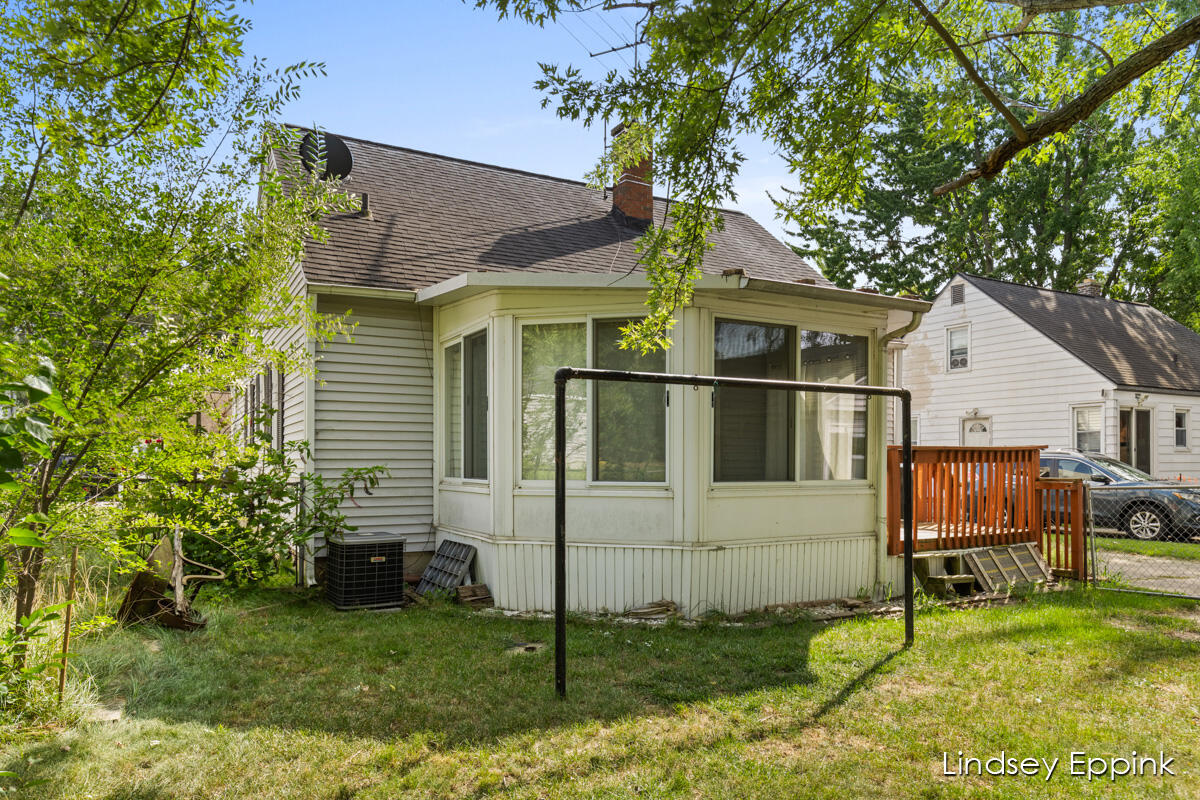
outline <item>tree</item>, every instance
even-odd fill
[[[23,4],[0,19],[6,46],[0,53],[0,268],[9,278],[0,288],[0,337],[16,344],[10,374],[33,374],[40,359],[55,364],[62,407],[48,409],[46,448],[24,447],[14,486],[2,490],[4,558],[15,570],[17,625],[33,609],[48,550],[13,537],[22,519],[34,514],[37,536],[48,541],[83,507],[89,486],[101,478],[117,482],[136,476],[147,456],[133,446],[144,437],[179,425],[202,406],[211,388],[233,385],[266,359],[303,368],[298,355],[273,349],[266,335],[272,328],[303,320],[319,336],[331,328],[286,292],[285,272],[300,258],[304,237],[319,235],[313,215],[337,203],[337,187],[296,178],[285,193],[266,156],[289,135],[265,122],[320,65],[304,64],[271,73],[260,63],[238,67],[246,25],[225,2],[168,0],[152,4],[99,0],[84,3],[44,0]],[[109,531],[90,532],[104,544],[114,541]]]
[[[1145,299],[1153,284],[1145,285],[1147,267],[1158,256],[1156,176],[1141,163],[1162,149],[1180,147],[1179,135],[1161,135],[1150,143],[1139,143],[1135,130],[1101,112],[1092,117],[1086,130],[1059,146],[1041,165],[1021,159],[994,180],[970,186],[945,197],[933,197],[926,188],[943,181],[961,159],[970,157],[969,144],[953,143],[933,149],[925,132],[921,111],[926,99],[912,90],[898,90],[895,99],[900,112],[892,128],[875,133],[879,156],[874,170],[863,180],[863,192],[852,204],[839,208],[818,223],[798,227],[798,235],[813,244],[796,248],[800,254],[820,260],[828,278],[847,288],[862,278],[890,293],[913,292],[929,298],[954,273],[961,270],[1048,288],[1071,290],[1086,276],[1103,279],[1105,294],[1126,299]]]
[[[792,222],[805,226],[858,199],[882,156],[874,134],[894,123],[903,110],[888,98],[902,82],[930,96],[921,120],[935,147],[967,145],[949,178],[922,188],[940,196],[1001,173],[1013,161],[1044,163],[1079,133],[1078,125],[1101,110],[1141,135],[1184,119],[1196,84],[1188,51],[1200,38],[1200,18],[1192,1],[1163,5],[1125,0],[950,0],[933,11],[920,0],[840,0],[828,4],[791,0],[715,0],[693,3],[680,0],[480,0],[480,4],[540,24],[570,13],[640,11],[634,39],[616,46],[644,52],[630,71],[588,80],[579,68],[545,64],[539,86],[561,116],[590,123],[609,118],[632,121],[629,146],[614,147],[593,176],[599,183],[654,151],[654,179],[679,199],[641,241],[641,256],[652,283],[649,318],[630,332],[629,344],[653,348],[668,329],[675,306],[688,302],[710,229],[721,223],[714,209],[730,196],[742,156],[735,145],[738,135],[760,135],[776,146],[796,177],[798,188],[783,199],[783,211]]]

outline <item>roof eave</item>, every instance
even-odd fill
[[[649,284],[644,274],[583,274],[495,272],[471,272],[461,274],[417,291],[416,302],[436,306],[448,304],[485,291],[508,288],[551,289],[593,288],[619,288],[646,289]],[[719,276],[706,274],[695,283],[696,291],[758,291],[824,301],[917,313],[926,313],[932,304],[925,301],[817,285],[749,278],[739,275]]]

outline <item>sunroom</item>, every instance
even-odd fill
[[[577,610],[618,612],[665,598],[693,617],[714,610],[735,613],[772,604],[824,599],[875,591],[893,580],[894,566],[886,555],[884,485],[887,400],[839,395],[571,382],[568,397],[568,603]],[[488,584],[499,607],[525,610],[550,609],[552,596],[553,472],[553,372],[563,366],[862,384],[886,382],[884,350],[888,336],[908,325],[927,307],[923,302],[819,286],[748,279],[738,275],[701,278],[693,304],[679,312],[671,349],[642,355],[619,347],[620,328],[644,311],[645,283],[638,275],[615,281],[607,276],[468,273],[422,290],[416,302],[434,308],[435,523],[438,541],[450,539],[476,546],[476,579]]]

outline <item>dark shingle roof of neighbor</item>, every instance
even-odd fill
[[[964,274],[965,279],[1033,327],[1119,386],[1173,391],[1200,392],[1200,335],[1148,305],[1032,287]]]
[[[623,274],[635,268],[637,230],[622,224],[611,212],[611,200],[582,183],[341,136],[353,155],[353,169],[344,184],[349,192],[367,192],[372,219],[344,213],[321,221],[328,233],[326,242],[308,242],[304,262],[306,278],[315,283],[416,290],[471,271]],[[724,211],[725,229],[711,237],[715,245],[704,258],[704,274],[721,274],[725,269],[743,268],[747,277],[831,286],[828,280],[748,216],[736,211]],[[660,220],[666,201],[655,198],[655,217]]]

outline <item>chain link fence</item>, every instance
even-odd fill
[[[1092,485],[1088,493],[1087,504],[1089,521],[1088,558],[1091,574],[1098,587],[1105,589],[1182,596],[1200,599],[1200,486],[1158,484],[1139,487]]]

